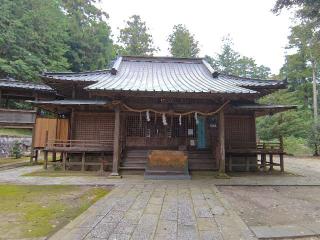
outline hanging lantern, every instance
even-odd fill
[[[180,113],[179,118],[179,124],[181,127],[182,123],[182,115]]]
[[[146,113],[146,118],[147,122],[150,122],[150,116],[149,109]]]
[[[167,122],[166,117],[164,112],[162,115],[162,121],[164,126],[167,126]]]

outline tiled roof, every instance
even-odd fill
[[[78,99],[69,99],[67,100],[56,100],[38,101],[25,101],[28,102],[33,103],[39,105],[104,105],[110,102],[106,100],[96,100]]]
[[[110,70],[109,70],[105,69],[107,70],[102,70],[87,72],[73,73],[75,72],[47,72],[42,75],[41,76],[46,79],[53,79],[67,81],[87,82],[93,82],[93,83],[104,79],[106,75],[108,75],[110,74]]]
[[[41,91],[48,92],[53,92],[54,90],[48,86],[47,85],[35,83],[18,81],[11,78],[7,78],[3,79],[0,79],[0,89],[5,89],[3,88],[10,89],[29,90]]]
[[[283,85],[284,83],[280,81],[266,80],[261,80],[242,78],[227,75],[219,74],[212,69],[207,62],[199,58],[181,58],[159,57],[132,57],[127,56],[123,57],[119,57],[114,63],[113,67],[109,70],[105,70],[92,72],[78,73],[46,73],[42,76],[47,79],[50,78],[61,80],[82,81],[91,81],[95,83],[85,88],[89,90],[128,91],[144,91],[167,92],[185,92],[208,93],[243,93],[247,94],[258,93],[256,89],[251,89],[254,87],[266,87]]]

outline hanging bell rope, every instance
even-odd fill
[[[222,110],[230,101],[229,100],[222,104],[217,110],[210,112],[203,112],[195,110],[195,111],[182,112],[182,113],[167,111],[160,111],[153,109],[149,108],[145,109],[136,109],[132,108],[129,106],[125,104],[122,104],[123,107],[130,111],[135,112],[142,113],[140,112],[145,112],[149,111],[150,112],[154,112],[160,114],[178,115],[182,115],[183,116],[188,115],[194,113],[196,113],[204,116],[208,116],[216,114]]]
[[[179,124],[181,127],[182,123],[182,115],[180,113],[179,118]]]

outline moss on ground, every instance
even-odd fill
[[[42,169],[43,170],[38,170],[33,172],[27,173],[21,176],[28,176],[47,177],[66,177],[71,176],[69,177],[78,176],[95,176],[93,177],[105,176],[105,174],[102,174],[98,171],[84,171],[86,172],[78,171],[66,171],[50,169],[46,170]]]
[[[0,165],[2,165],[12,163],[12,164],[22,162],[26,162],[31,158],[27,157],[15,158],[10,157],[8,158],[0,158]]]
[[[0,135],[15,136],[27,136],[31,137],[32,135],[32,131],[29,129],[23,129],[7,128],[1,128],[0,131]]]
[[[1,239],[14,238],[33,238],[47,236],[53,233],[86,210],[91,205],[99,199],[107,194],[109,190],[105,188],[101,187],[71,186],[31,186],[9,185],[0,185],[0,221],[0,227]]]

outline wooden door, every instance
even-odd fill
[[[198,118],[197,131],[197,147],[198,149],[202,149],[206,148],[206,133],[205,128],[206,130],[205,122],[205,118],[201,117]]]

